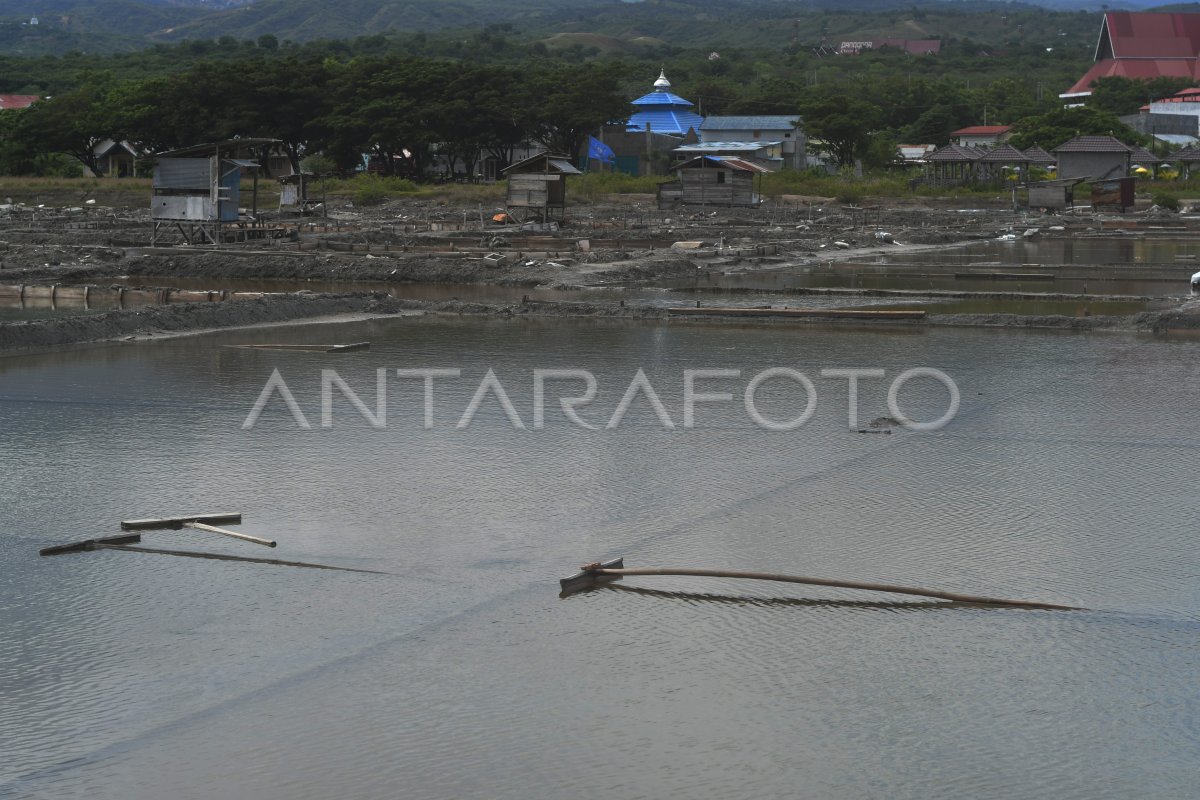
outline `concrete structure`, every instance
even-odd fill
[[[711,116],[705,118],[699,130],[700,142],[706,144],[718,142],[781,142],[782,168],[804,169],[806,157],[806,138],[802,129],[802,118],[798,115]]]
[[[1052,151],[1058,161],[1057,177],[1061,179],[1080,178],[1101,180],[1126,176],[1129,170],[1131,148],[1111,136],[1076,136]]]
[[[614,151],[614,159],[611,167],[589,161],[588,170],[609,170],[637,176],[668,174],[675,157],[674,150],[682,144],[696,144],[700,139],[694,130],[682,137],[654,132],[648,129],[640,131],[630,131],[625,124],[604,125],[597,138]]]

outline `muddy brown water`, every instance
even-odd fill
[[[0,797],[416,798],[478,797],[829,798],[1192,798],[1200,733],[1195,468],[1200,436],[1191,414],[1200,390],[1200,342],[997,330],[868,331],[844,328],[426,318],[266,329],[0,358],[0,607]],[[39,559],[40,547],[115,532],[118,519],[207,511],[243,511],[242,531],[279,541],[271,557],[388,572],[377,575],[108,551]],[[877,594],[710,579],[646,578],[559,600],[557,580],[584,562],[623,555],[627,564],[754,569],[895,583],[1078,605],[1076,613],[983,608]],[[887,385],[904,370],[923,366],[945,371],[962,393],[958,415],[939,432],[864,436],[847,429],[847,380],[821,377],[822,368],[882,368],[887,375],[859,382],[861,423],[888,414]],[[790,432],[765,430],[752,422],[742,399],[752,377],[773,366],[802,370],[819,397],[810,421]],[[583,394],[582,379],[548,379],[544,427],[534,426],[533,370],[575,368],[595,375],[598,396],[572,424],[553,398]],[[266,549],[192,531],[147,533],[147,546],[263,556]],[[760,386],[755,407],[775,421],[797,416],[806,404],[800,385],[776,378]],[[928,421],[946,409],[947,391],[930,379],[913,379],[898,394],[907,414]],[[693,428],[683,426],[683,371],[734,368],[741,375],[699,379],[698,390],[733,397],[697,405]],[[366,341],[372,349],[339,355],[230,349],[224,344]],[[658,392],[672,429],[640,394],[621,423],[606,429],[639,367]],[[250,430],[243,425],[276,369],[311,427],[302,429],[276,394]],[[468,425],[459,425],[489,368],[506,390],[522,430],[489,393]],[[321,370],[334,370],[382,426],[375,427],[334,387],[323,428]],[[422,384],[395,369],[461,369],[434,382],[431,427],[425,427]],[[388,392],[381,420],[375,392],[380,369]]]

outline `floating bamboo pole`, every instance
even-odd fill
[[[182,527],[186,527],[215,533],[273,548],[277,546],[276,541],[241,533],[195,521],[181,523]]]
[[[140,534],[128,534],[96,539],[90,539],[72,543],[44,548],[38,552],[40,556],[50,556],[78,552],[91,551],[109,545],[122,545],[138,543],[142,540]]]
[[[239,511],[230,513],[215,513],[163,518],[150,518],[121,521],[121,530],[142,530],[168,528],[179,529],[186,522],[227,523],[241,523],[242,515]]]
[[[753,571],[655,567],[627,569],[613,562],[584,565],[580,573],[560,581],[563,596],[591,588],[603,579],[613,580],[628,576],[648,576],[652,575],[709,577],[760,580],[822,586],[928,597],[964,603],[1058,610],[1077,610],[1077,607],[1033,601],[1015,600],[887,584],[805,577]]]

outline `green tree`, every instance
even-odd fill
[[[882,115],[878,106],[854,96],[852,92],[836,87],[820,87],[801,100],[800,107],[811,149],[829,155],[840,166],[851,166],[857,158],[864,157],[871,142],[871,132],[878,127]]]
[[[1149,139],[1123,124],[1115,114],[1086,107],[1056,109],[1047,113],[1019,120],[1013,127],[1009,143],[1021,150],[1037,144],[1048,150],[1054,148],[1078,135],[1111,135],[1128,145],[1145,145],[1149,143]]]
[[[118,137],[122,124],[119,115],[119,108],[113,104],[122,87],[109,73],[87,75],[76,89],[33,104],[21,116],[14,137],[22,143],[20,147],[27,153],[60,153],[70,156],[95,174],[99,172],[95,148],[105,139]]]

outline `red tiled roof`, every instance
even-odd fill
[[[1200,50],[1200,14],[1188,13],[1153,13],[1116,11],[1106,13],[1102,27],[1095,57],[1097,61],[1107,58],[1127,59],[1132,58],[1196,58]]]
[[[941,40],[937,39],[882,39],[873,41],[874,49],[887,48],[900,49],[915,55],[935,55],[940,52]]]
[[[1196,80],[1199,74],[1197,60],[1200,55],[1200,13],[1152,13],[1119,11],[1105,14],[1096,48],[1093,67],[1062,96],[1090,94],[1092,84],[1103,76],[1145,80],[1161,77],[1180,77]]]
[[[1006,125],[1000,125],[988,126],[973,126],[960,129],[951,133],[951,136],[974,135],[1000,135],[1011,130],[1012,126]]]
[[[28,107],[41,98],[37,95],[28,95],[0,94],[0,110],[9,109],[19,109]]]
[[[1101,78],[1108,77],[1122,77],[1133,79],[1149,80],[1160,77],[1178,77],[1196,80],[1197,58],[1187,58],[1123,59],[1106,59],[1097,63],[1074,85],[1065,94],[1070,95],[1089,94],[1093,83]]]

